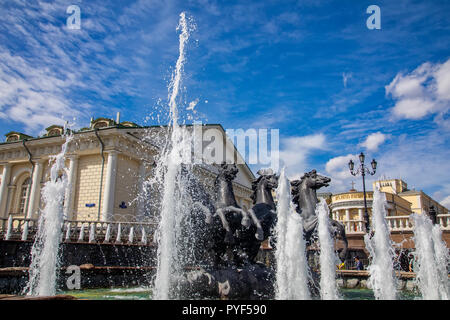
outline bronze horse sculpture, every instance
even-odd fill
[[[292,189],[291,190],[293,196],[292,200],[296,206],[297,212],[302,216],[304,223],[304,230],[305,238],[310,245],[316,238],[318,219],[315,209],[316,205],[319,201],[317,197],[317,190],[324,186],[328,186],[331,179],[317,174],[316,169],[302,175],[301,180],[295,180],[291,182]],[[346,258],[347,255],[348,243],[345,232],[344,226],[340,223],[334,220],[330,219],[330,223],[332,228],[333,237],[342,240],[344,244],[344,247],[339,256],[342,261]]]
[[[250,221],[249,214],[238,205],[234,194],[232,182],[235,178],[238,172],[237,165],[233,164],[222,163],[219,169],[219,173],[214,182],[214,189],[216,197],[215,200],[216,215],[219,216],[226,233],[224,241],[228,244],[233,244],[235,241],[233,234],[236,229],[241,225],[248,228],[251,222]],[[255,224],[258,224],[254,216],[250,216]],[[258,227],[258,232],[261,232]]]
[[[258,171],[259,176],[252,184],[252,196],[253,204],[252,208],[248,210],[249,214],[252,218],[252,223],[248,228],[242,227],[239,233],[239,249],[243,254],[240,255],[246,263],[255,263],[256,257],[259,251],[262,242],[270,237],[274,226],[276,222],[276,205],[272,195],[272,190],[278,187],[278,176],[270,169],[262,169]]]
[[[232,182],[236,177],[238,170],[235,164],[222,163],[219,167],[219,173],[214,182],[215,200],[213,204],[197,199],[195,207],[201,212],[198,216],[203,218],[197,219],[196,235],[200,237],[203,249],[200,260],[202,266],[199,270],[188,273],[179,286],[187,297],[197,296],[202,297],[252,298],[273,297],[274,270],[255,261],[260,248],[261,242],[269,236],[276,217],[275,205],[271,192],[277,185],[277,177],[270,171],[262,171],[258,172],[261,176],[252,184],[254,205],[250,210],[246,211],[238,205],[234,195]]]
[[[274,269],[255,261],[262,242],[272,236],[272,232],[277,220],[276,204],[271,192],[278,186],[278,176],[270,169],[264,169],[257,172],[259,176],[252,184],[252,195],[253,205],[250,209],[245,210],[239,206],[235,198],[232,184],[239,170],[235,164],[222,163],[219,167],[219,173],[214,182],[214,199],[196,199],[196,206],[201,213],[198,217],[197,235],[203,238],[201,245],[196,247],[202,248],[200,256],[207,257],[199,270],[189,273],[183,283],[186,293],[197,295],[201,297],[252,298],[256,299],[273,297],[274,291],[275,276]],[[309,244],[315,241],[318,221],[315,208],[318,201],[316,191],[330,182],[329,178],[319,175],[316,170],[304,174],[300,180],[291,181],[292,201],[297,205],[297,213],[303,217],[305,238]],[[331,220],[333,236],[344,241],[344,249],[340,253],[340,258],[345,259],[347,252],[347,241],[344,227],[336,221]],[[201,190],[194,189],[193,194],[199,195]],[[192,183],[198,186],[198,182]]]

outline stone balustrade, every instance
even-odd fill
[[[130,244],[150,245],[154,240],[153,238],[158,224],[154,222],[116,222],[96,221],[64,220],[62,224],[62,242],[105,243]],[[8,219],[0,218],[0,233],[1,239],[8,240],[32,240],[37,230],[38,221],[34,219],[21,218],[10,215]]]
[[[391,232],[413,231],[413,225],[410,216],[387,216],[386,219]],[[347,234],[352,234],[365,233],[364,220],[350,220],[348,221],[341,221],[344,225]],[[442,230],[450,230],[450,214],[441,214],[437,216],[437,223],[440,224]]]
[[[62,227],[62,241],[67,242],[109,243],[136,244],[142,244],[146,245],[152,243],[157,226],[157,222],[118,222],[70,220],[64,220]],[[6,240],[32,240],[37,230],[37,220],[33,219],[21,218],[10,215],[9,218],[0,218],[0,238]],[[413,231],[413,225],[409,216],[388,216],[386,219],[391,232]],[[360,220],[343,221],[347,234],[365,234],[364,221]],[[437,221],[440,225],[442,230],[450,231],[450,214],[441,214],[437,216]]]

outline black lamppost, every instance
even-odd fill
[[[369,218],[366,199],[365,181],[365,177],[366,173],[372,175],[374,175],[376,171],[377,163],[374,158],[371,163],[372,170],[374,171],[371,171],[364,165],[365,155],[361,152],[359,156],[360,164],[360,165],[355,172],[354,169],[354,163],[351,159],[348,164],[350,171],[350,173],[354,176],[360,174],[362,175],[363,185],[364,206],[365,210],[364,215],[366,232],[369,233],[370,231],[370,227]]]

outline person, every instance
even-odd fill
[[[356,270],[364,270],[364,267],[358,256],[355,256],[355,258]]]

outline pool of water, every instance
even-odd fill
[[[64,294],[71,295],[79,299],[94,300],[147,300],[151,299],[152,292],[151,288],[145,287],[136,287],[132,288],[108,288],[90,289],[82,290],[64,291],[59,294]]]
[[[375,297],[373,291],[369,289],[340,289],[341,296],[346,300],[375,300]],[[397,299],[402,300],[411,300],[420,299],[420,296],[412,292],[406,291],[402,291],[397,294]]]
[[[79,299],[94,300],[147,300],[151,299],[152,289],[147,287],[136,287],[132,288],[107,288],[66,291],[60,292],[60,294],[66,294],[71,295]],[[341,289],[340,292],[341,296],[346,300],[374,300],[375,298],[372,290],[366,289]],[[420,299],[420,296],[413,294],[414,293],[403,291],[405,292],[400,292],[398,298],[401,300],[409,300]]]

